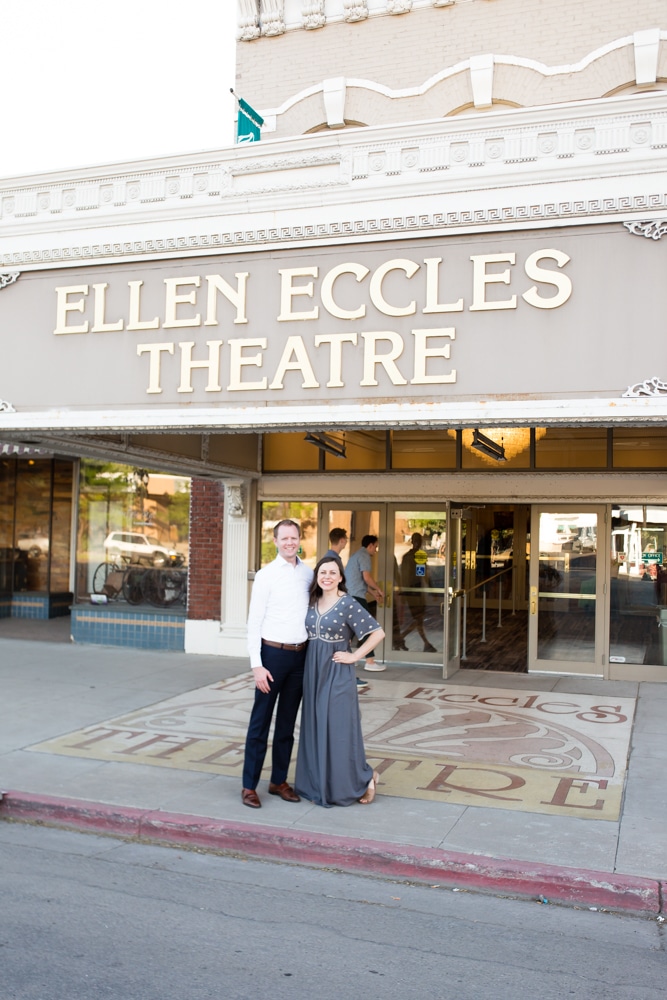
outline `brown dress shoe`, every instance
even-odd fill
[[[242,791],[242,803],[247,806],[253,808],[261,808],[261,802],[255,790],[253,789],[244,789]]]
[[[301,800],[292,787],[286,782],[286,781],[280,784],[269,783],[269,794],[280,796],[284,801],[291,802],[300,802]]]

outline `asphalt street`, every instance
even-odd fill
[[[267,862],[245,860],[16,823],[0,823],[2,870],[0,953],[3,1000],[159,1000],[176,995],[191,1000],[245,1000],[293,998],[395,1000],[408,997],[465,1000],[482,997],[516,1000],[538,996],[552,1000],[648,1000],[664,994],[666,931],[661,921],[476,894]]]

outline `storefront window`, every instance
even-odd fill
[[[139,468],[116,464],[85,461],[81,466],[77,552],[76,599],[96,602],[121,601],[134,605],[149,604],[159,607],[185,606],[189,525],[190,478],[163,474]]]
[[[541,434],[536,433],[536,469],[595,469],[607,467],[607,428],[563,428],[555,427],[542,430]]]
[[[13,587],[13,572],[15,551],[13,541],[15,487],[15,461],[7,459],[0,459],[0,594],[9,594]]]
[[[667,431],[662,428],[613,428],[613,462],[614,468],[667,468]]]
[[[462,470],[504,471],[530,468],[530,428],[495,428],[473,430],[467,429],[462,430]],[[456,431],[449,431],[450,435],[455,435]]]
[[[325,468],[328,471],[384,471],[387,466],[387,433],[383,431],[351,431],[327,436],[338,442],[345,450],[345,458],[324,451]]]
[[[260,566],[266,565],[276,557],[276,549],[273,537],[273,529],[278,522],[285,519],[291,519],[301,527],[301,544],[298,554],[301,559],[310,566],[314,568],[317,561],[317,541],[318,503],[280,502],[264,502],[261,506],[261,543]]]
[[[406,431],[393,431],[392,436],[392,449],[391,468],[397,470],[456,470],[456,435],[449,435],[447,431],[408,430]]]
[[[31,459],[19,463],[17,467],[15,518],[15,535],[16,555],[14,589],[20,591],[49,591],[49,569],[52,463],[50,459]]]
[[[610,628],[610,662],[615,663],[648,664],[667,665],[667,506],[614,504],[612,508]]]
[[[265,472],[292,471],[317,471],[319,467],[319,450],[305,440],[302,433],[271,433],[263,435],[263,468]]]

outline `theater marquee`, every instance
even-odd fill
[[[4,379],[0,393],[22,408],[58,407],[93,408],[251,403],[305,403],[359,401],[469,399],[477,397],[593,395],[621,389],[646,375],[646,357],[659,346],[658,316],[665,314],[661,261],[665,249],[633,238],[619,226],[598,227],[356,245],[307,251],[270,252],[25,273],[0,295],[5,375],[11,369],[11,387]]]

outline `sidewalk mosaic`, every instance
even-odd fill
[[[411,682],[373,681],[371,691],[360,696],[363,729],[368,759],[381,775],[380,791],[385,795],[612,821],[619,818],[635,704],[632,698],[469,687],[444,684],[424,686]],[[229,680],[204,687],[130,713],[29,747],[37,752],[200,771],[240,777],[245,735],[252,699],[252,677],[245,672]]]

